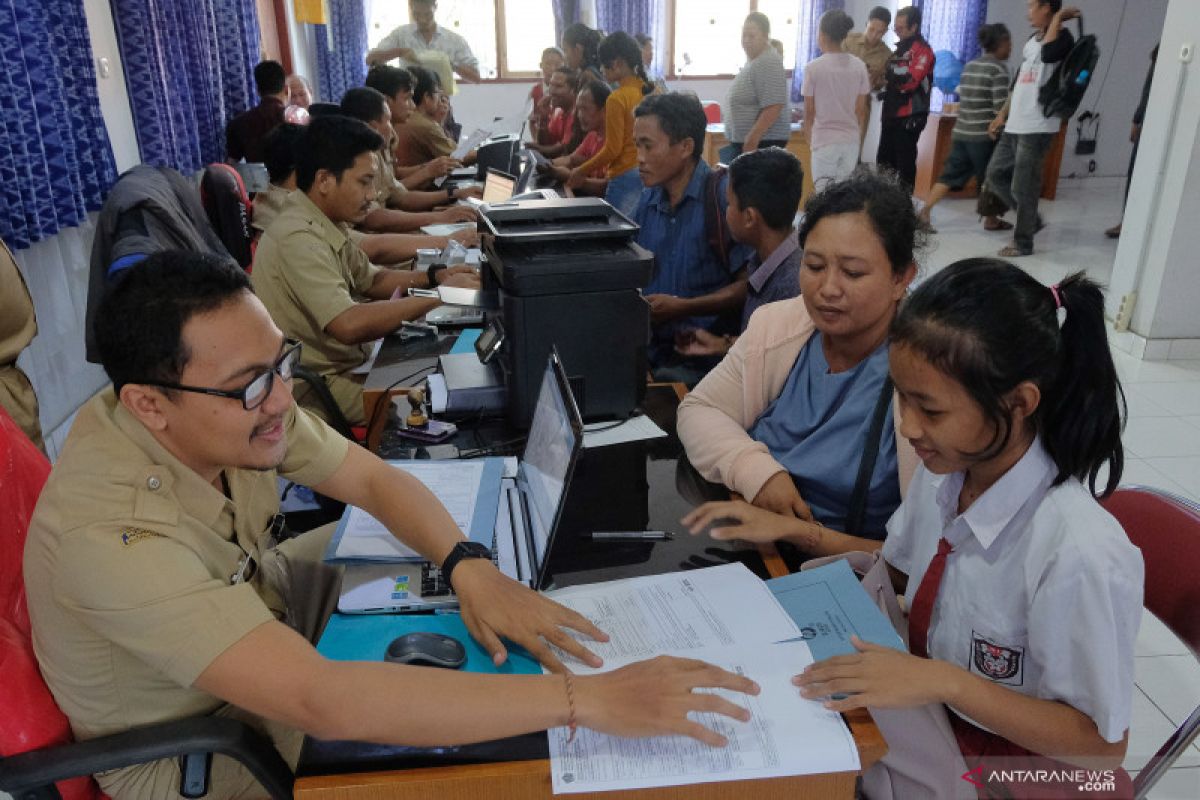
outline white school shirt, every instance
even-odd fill
[[[1062,120],[1057,117],[1046,118],[1038,98],[1040,87],[1049,80],[1054,68],[1042,62],[1042,36],[1036,35],[1027,40],[1023,49],[1023,59],[1012,91],[1010,109],[1005,126],[1005,132],[1015,134],[1058,133]]]
[[[933,609],[928,638],[929,654],[1026,695],[1066,703],[1090,717],[1106,742],[1119,742],[1130,725],[1134,670],[1134,649],[1143,601],[1143,560],[1120,526],[1074,477],[1049,489],[1058,470],[1038,438],[1020,460],[961,515],[955,514],[964,472],[934,476],[922,464],[915,473],[904,501],[889,522],[883,557],[909,577],[906,596],[910,606],[942,536],[953,545]]]

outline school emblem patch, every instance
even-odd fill
[[[972,667],[975,672],[995,682],[1011,685],[1019,685],[1023,684],[1024,648],[1019,646],[1007,646],[996,643],[973,631],[972,636]]]

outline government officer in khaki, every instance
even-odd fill
[[[753,683],[700,662],[661,659],[594,677],[480,675],[389,664],[327,661],[311,646],[337,596],[338,573],[318,560],[330,533],[324,528],[277,544],[277,474],[369,511],[401,539],[435,562],[443,563],[463,537],[444,508],[419,482],[338,436],[313,416],[295,406],[288,386],[297,353],[251,291],[244,272],[226,261],[200,254],[169,252],[148,257],[115,287],[98,314],[97,339],[103,365],[114,384],[82,408],[36,507],[29,529],[24,568],[35,650],[47,683],[80,739],[189,716],[219,714],[242,718],[261,728],[293,764],[304,732],[324,738],[421,745],[447,745],[508,736],[572,722],[621,735],[688,734],[719,746],[723,738],[685,718],[690,710],[716,711],[745,719],[748,713],[695,687],[718,686],[754,692]],[[469,631],[500,663],[506,656],[501,636],[523,645],[554,670],[562,670],[547,641],[593,664],[600,662],[560,626],[570,626],[586,637],[605,637],[590,622],[501,575],[488,559],[464,558],[449,570]],[[179,786],[178,762],[168,760],[97,775],[102,788],[113,798],[174,798]],[[211,798],[261,795],[246,771],[219,754],[213,760]]]
[[[397,297],[413,285],[425,286],[434,281],[455,286],[478,287],[478,276],[464,267],[426,273],[382,269],[370,263],[363,251],[348,238],[348,225],[361,220],[373,206],[376,188],[376,153],[383,140],[365,124],[344,116],[318,117],[306,129],[297,149],[296,190],[289,195],[283,210],[259,240],[252,279],[256,292],[284,333],[304,344],[302,363],[323,376],[344,417],[353,425],[363,425],[362,376],[352,372],[366,361],[375,340],[398,329],[403,321],[416,319],[439,304],[435,299]],[[323,417],[324,410],[306,385],[297,385],[296,396],[301,405]]]
[[[38,332],[33,304],[28,289],[11,253],[0,241],[0,404],[38,447],[44,449],[38,413],[37,398],[27,377],[16,364],[16,359]]]

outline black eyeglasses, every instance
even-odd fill
[[[168,389],[191,392],[232,399],[240,400],[245,410],[250,411],[261,405],[271,393],[275,375],[285,382],[292,379],[295,367],[299,363],[301,351],[301,343],[290,339],[285,341],[285,349],[273,366],[257,374],[241,390],[225,390],[161,382],[143,382],[147,385]]]

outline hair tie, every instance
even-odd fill
[[[1067,315],[1067,311],[1059,284],[1055,284],[1048,287],[1054,299],[1057,321],[1059,329],[1061,330],[1065,322]]]

